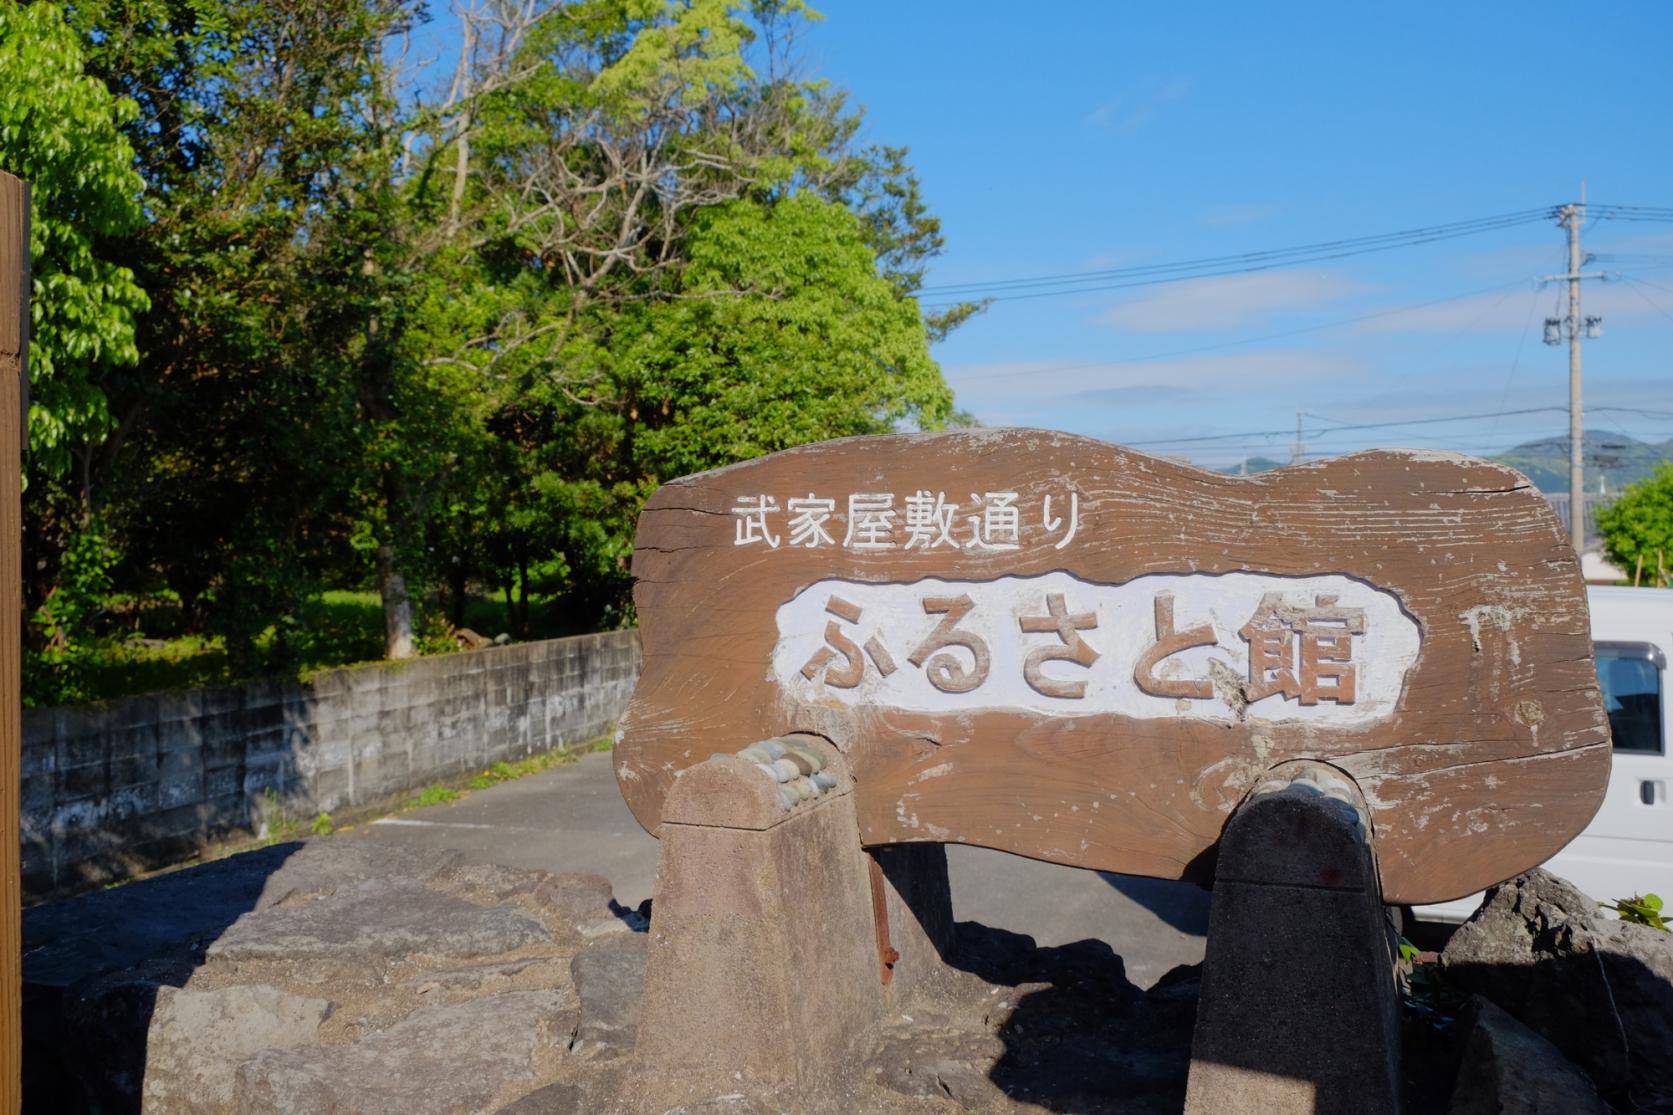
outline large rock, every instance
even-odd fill
[[[257,909],[333,894],[371,880],[403,879],[423,882],[461,863],[462,852],[391,845],[347,835],[311,840],[296,850],[266,880],[256,904]]]
[[[425,880],[430,887],[482,904],[499,904],[534,895],[553,878],[547,871],[492,864],[456,864],[442,870]]]
[[[1450,1115],[1609,1115],[1610,1109],[1583,1074],[1564,1057],[1555,1046],[1487,1000],[1474,995],[1468,1019],[1469,1035],[1448,1111]]]
[[[436,891],[409,879],[370,879],[307,903],[268,907],[243,916],[207,950],[210,961],[354,959],[358,962],[415,954],[459,958],[493,955],[551,939],[537,918],[517,910],[479,906]]]
[[[536,899],[571,921],[611,910],[614,897],[612,886],[608,879],[595,873],[563,872],[545,879],[536,891]]]
[[[582,1115],[582,1090],[577,1086],[559,1083],[546,1086],[526,1095],[499,1109],[494,1115]]]
[[[1601,917],[1594,902],[1564,880],[1537,869],[1493,889],[1477,914],[1454,934],[1442,957],[1448,979],[1465,989],[1486,997],[1543,1036],[1583,1068],[1604,1094],[1636,1108],[1656,1102],[1673,1103],[1673,934]]]
[[[905,1111],[941,1111],[949,1103],[974,1111],[1045,1110],[1179,1113],[1182,1106],[1198,987],[1197,969],[1177,969],[1146,994],[1126,980],[1123,960],[1102,941],[1089,940],[1039,949],[1030,937],[967,922],[955,926],[955,952],[960,968],[947,967],[922,983],[910,1003],[891,1019],[860,1075],[881,1090],[899,1097]]]
[[[144,1115],[226,1115],[233,1110],[237,1066],[263,1050],[289,1048],[317,1041],[319,1027],[333,1009],[328,1000],[291,995],[267,985],[237,985],[205,992],[163,987],[157,996],[148,1034],[143,1099]]]
[[[575,1045],[576,1052],[592,1052],[611,1056],[631,1051],[637,1035],[639,1004],[643,988],[647,951],[646,934],[627,932],[604,937],[595,941],[575,956],[571,963],[571,973],[580,1004],[580,1013]]]
[[[1004,1102],[1005,1094],[992,1079],[994,1067],[1007,1052],[1006,1043],[996,1034],[987,1031],[904,1036],[892,1034],[878,1046],[869,1068],[875,1084],[905,1096],[952,1100],[960,1106],[973,1109]]]
[[[455,1004],[422,1008],[402,1022],[350,1045],[319,1045],[257,1054],[237,1071],[237,1110],[248,1115],[481,1115],[553,1082],[545,1067],[567,1043],[577,1017],[573,997],[553,992],[516,992]]]

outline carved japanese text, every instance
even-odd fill
[[[1182,716],[1216,719],[1317,720],[1353,726],[1390,716],[1421,645],[1420,629],[1391,594],[1357,580],[1335,575],[1289,578],[1249,573],[1145,576],[1123,585],[1101,585],[1058,573],[967,583],[928,579],[910,585],[828,581],[810,587],[778,610],[779,638],[772,667],[773,678],[796,700],[940,711],[985,708],[1024,708],[1060,715],[1111,713],[1139,717]]]

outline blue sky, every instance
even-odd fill
[[[796,48],[803,71],[841,85],[866,109],[865,140],[907,146],[948,241],[929,284],[984,282],[1264,250],[1463,220],[1575,200],[1583,177],[1594,203],[1673,206],[1671,6],[1663,4],[1072,4],[922,3],[828,0]],[[1567,405],[1567,349],[1541,344],[1542,319],[1557,312],[1558,288],[1534,281],[1566,266],[1562,230],[1545,221],[1472,237],[1296,268],[1161,286],[997,303],[935,350],[960,403],[989,425],[1032,425],[1068,430],[1220,466],[1258,453],[1288,460],[1299,409],[1314,453],[1386,445],[1446,447],[1484,455],[1534,437],[1567,434],[1563,412],[1369,431],[1320,433],[1325,427]],[[1585,346],[1587,403],[1662,411],[1662,416],[1599,411],[1586,427],[1660,441],[1673,434],[1673,224],[1597,220],[1583,230],[1585,249],[1618,257],[1593,266],[1624,278],[1585,286],[1585,311],[1603,315],[1605,336]],[[1284,430],[1283,434],[1192,444],[1165,439]]]

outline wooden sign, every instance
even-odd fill
[[[1356,780],[1372,809],[1385,900],[1411,904],[1459,897],[1541,862],[1582,829],[1599,805],[1609,770],[1608,730],[1593,671],[1584,585],[1558,520],[1521,474],[1456,455],[1380,450],[1245,478],[1216,475],[1088,439],[1040,431],[1002,430],[852,439],[810,446],[666,484],[640,518],[634,565],[645,669],[617,741],[617,778],[640,823],[655,832],[664,795],[678,772],[717,751],[796,731],[823,735],[848,754],[865,843],[932,841],[977,844],[1076,866],[1169,878],[1208,878],[1219,829],[1246,791],[1281,762],[1308,758],[1333,764]]]

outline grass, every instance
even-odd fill
[[[231,684],[242,679],[234,672],[222,638],[177,632],[181,623],[177,604],[163,597],[115,610],[113,624],[126,629],[99,637],[89,670],[88,687],[100,700],[162,690]],[[334,667],[383,659],[383,626],[381,606],[375,592],[325,592],[306,607],[297,644],[300,677]],[[271,644],[271,630],[257,645]]]
[[[561,746],[552,750],[512,762],[498,762],[474,777],[467,785],[469,790],[483,790],[500,783],[517,779],[555,767],[575,762],[579,753]],[[608,736],[588,746],[587,751],[601,750],[599,743],[603,744],[602,750],[609,749]]]
[[[478,773],[461,787],[451,787],[439,782],[431,784],[401,806],[402,811],[453,802],[467,796],[469,792],[488,789],[501,783],[512,781],[550,769],[575,763],[582,754],[610,751],[613,746],[613,735],[607,733],[576,748],[564,745],[516,761],[501,761]]]
[[[439,783],[433,783],[424,788],[418,795],[408,800],[403,806],[403,810],[428,807],[453,801],[461,797],[460,791]]]
[[[235,673],[221,638],[185,632],[178,600],[167,592],[144,598],[112,597],[89,669],[88,689],[95,699],[105,700],[141,693],[229,684],[247,679]],[[383,613],[380,597],[374,591],[338,590],[321,593],[304,607],[295,648],[298,659],[297,676],[303,680],[324,669],[383,661],[384,641]],[[504,602],[475,594],[466,600],[462,626],[491,638],[510,629]],[[576,633],[559,624],[551,609],[536,601],[531,608],[531,638],[547,638]],[[425,649],[433,653],[450,649],[443,640],[431,639]],[[271,629],[257,643],[262,650],[272,643]]]

